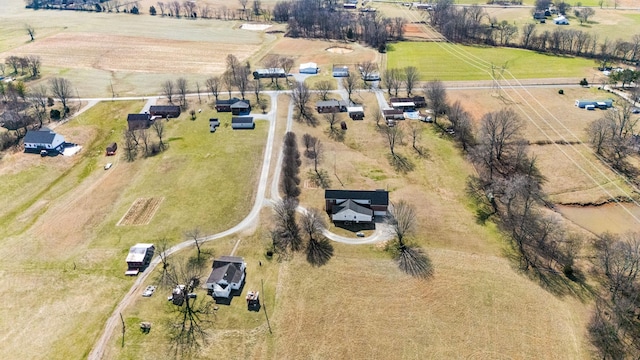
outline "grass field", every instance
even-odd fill
[[[491,80],[491,66],[501,67],[506,64],[509,71],[516,77],[521,79],[538,78],[568,78],[585,77],[594,66],[593,60],[579,58],[568,58],[541,54],[521,49],[479,47],[433,43],[409,42],[402,42],[391,45],[387,57],[387,68],[402,68],[408,66],[417,66],[420,72],[422,80],[438,79],[443,80]]]
[[[264,46],[268,45],[277,37],[263,32],[237,29],[242,22],[233,21],[172,19],[142,15],[137,16],[121,13],[85,13],[70,11],[36,11],[25,9],[23,0],[9,0],[0,4],[3,15],[3,30],[0,34],[0,59],[13,55],[37,55],[41,57],[43,69],[43,81],[52,76],[63,76],[71,80],[78,94],[83,97],[111,96],[111,85],[118,96],[152,94],[158,93],[161,81],[182,76],[188,79],[193,88],[196,80],[203,84],[206,77],[223,72],[226,56],[232,52],[241,61],[253,61],[252,56]],[[36,40],[31,43],[24,29],[25,23],[31,24],[36,29]]]
[[[0,311],[0,324],[8,330],[0,337],[4,344],[0,352],[2,358],[13,358],[18,354],[30,358],[64,359],[85,357],[114,306],[131,285],[133,279],[124,277],[124,259],[130,246],[137,242],[154,241],[165,235],[172,243],[183,241],[183,232],[198,225],[205,233],[221,231],[235,224],[247,214],[252,203],[268,126],[259,120],[255,131],[237,132],[230,129],[230,116],[222,116],[220,129],[214,134],[209,133],[208,118],[216,112],[205,108],[196,121],[187,120],[187,115],[167,123],[169,150],[157,156],[127,164],[121,157],[104,159],[104,145],[113,139],[119,139],[126,117],[118,114],[139,110],[144,103],[106,102],[98,105],[70,123],[57,129],[69,139],[85,146],[74,162],[65,166],[57,164],[64,176],[61,180],[55,181],[59,174],[42,171],[40,179],[46,190],[29,195],[34,196],[2,219],[3,223],[10,224],[1,241],[0,255],[7,258],[0,267],[0,282],[10,295]],[[163,201],[148,225],[130,226],[114,226],[133,202],[139,197],[164,197]],[[27,165],[12,174],[4,168],[12,165],[3,161],[1,179],[13,181],[27,178],[33,173]],[[18,154],[25,157],[22,161],[45,161],[38,156]],[[40,334],[34,344],[29,335],[36,327]],[[109,171],[101,169],[105,161],[115,162]],[[52,163],[66,159],[57,157],[45,159]],[[14,189],[14,198],[22,195]]]

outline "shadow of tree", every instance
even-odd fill
[[[334,252],[334,248],[327,238],[323,238],[319,240],[311,239],[307,245],[306,254],[307,260],[311,265],[316,266],[321,266],[326,264],[330,260]]]
[[[424,252],[422,248],[409,246],[404,246],[399,249],[396,258],[399,268],[404,272],[414,277],[425,278],[433,276],[434,271],[432,262],[431,261]]]
[[[308,175],[309,180],[313,182],[315,186],[322,187],[320,188],[326,189],[331,187],[331,181],[330,176],[326,170],[322,169],[320,169],[317,173],[313,170],[309,170]]]
[[[345,137],[345,131],[341,129],[335,128],[330,128],[327,132],[327,136],[334,141],[343,142]]]
[[[407,157],[399,153],[395,153],[395,155],[389,154],[387,155],[390,163],[393,167],[395,171],[401,173],[405,174],[415,169],[415,164]]]

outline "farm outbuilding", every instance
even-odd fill
[[[333,67],[332,76],[335,77],[349,77],[349,67],[344,65],[334,65]]]
[[[205,285],[214,297],[230,298],[231,294],[231,290],[239,290],[242,286],[245,279],[246,265],[247,265],[243,258],[232,256],[223,256],[213,261],[212,271]]]
[[[324,101],[318,101],[316,104],[316,108],[319,113],[332,113],[343,112],[347,111],[347,103],[342,100],[328,100]]]
[[[563,16],[557,16],[559,17],[554,18],[554,24],[559,25],[569,25],[569,21]]]
[[[409,101],[405,102],[392,102],[391,105],[394,109],[398,110],[407,111],[415,111],[416,106],[414,102],[412,101]]]
[[[251,100],[239,100],[231,105],[230,108],[233,116],[234,115],[244,115],[249,114],[251,110],[250,101]]]
[[[382,112],[385,120],[404,120],[404,114],[403,110],[399,109],[383,109]]]
[[[215,107],[218,112],[230,112],[232,111],[231,106],[239,101],[241,101],[241,99],[234,97],[233,98],[227,99],[222,99],[216,100]]]
[[[43,150],[48,151],[56,151],[60,152],[63,148],[65,143],[65,139],[62,135],[58,134],[47,128],[44,127],[38,130],[28,130],[24,138],[24,142],[25,152],[30,153],[39,153]]]
[[[299,69],[299,73],[304,74],[316,74],[320,71],[316,63],[310,62],[306,63],[300,64]]]
[[[137,275],[139,272],[144,270],[149,264],[155,252],[155,248],[153,244],[145,243],[139,243],[130,248],[126,261],[129,269],[125,273],[125,275]]]
[[[391,97],[389,100],[390,103],[398,103],[409,102],[413,102],[415,107],[418,108],[425,107],[426,105],[426,101],[424,96],[414,96],[412,97]]]
[[[128,130],[132,131],[142,129],[146,129],[150,128],[153,123],[150,113],[144,113],[142,114],[128,114],[127,119],[128,126]]]
[[[613,99],[597,100],[576,99],[575,103],[575,107],[576,106],[580,108],[585,108],[585,106],[590,105],[595,106],[593,107],[602,109],[611,108],[613,105]]]
[[[347,107],[347,112],[349,117],[353,120],[363,120],[365,115],[364,110],[362,106],[353,106],[351,107]]]
[[[254,79],[271,78],[284,78],[286,77],[286,73],[284,69],[282,68],[268,68],[264,69],[257,69],[253,73]]]
[[[165,118],[175,118],[180,116],[181,110],[180,106],[174,105],[155,105],[150,107],[149,112],[151,116],[157,116]]]
[[[240,117],[233,117],[232,120],[232,129],[254,129],[255,125],[253,117],[248,116],[244,116]]]

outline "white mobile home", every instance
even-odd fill
[[[310,62],[306,63],[300,64],[299,69],[299,73],[304,74],[317,74],[319,70],[319,69],[316,63]]]

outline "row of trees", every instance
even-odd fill
[[[454,6],[452,0],[439,0],[430,15],[429,22],[435,27],[450,41],[466,43],[480,43],[492,45],[513,46],[543,52],[598,58],[605,62],[616,60],[635,62],[640,60],[640,35],[634,35],[630,41],[620,39],[614,40],[608,38],[600,39],[598,35],[580,30],[557,27],[553,30],[537,31],[537,25],[533,23],[523,25],[520,29],[506,21],[501,22],[489,16],[482,7],[476,5],[460,7]],[[585,23],[592,14],[587,10],[581,8],[577,10]]]
[[[163,119],[156,119],[153,123],[150,129],[125,130],[123,134],[125,157],[128,161],[134,161],[138,156],[141,153],[143,157],[153,156],[165,150],[167,146],[164,141],[165,127]],[[155,134],[157,138],[157,143],[151,137],[151,133]]]
[[[191,18],[215,19],[232,20],[238,19],[250,21],[259,20],[261,16],[267,21],[271,16],[269,8],[262,8],[262,0],[253,0],[250,9],[246,9],[250,2],[247,0],[238,0],[243,9],[231,9],[226,6],[216,8],[212,7],[207,3],[198,3],[191,1],[170,1],[164,2],[158,1],[155,6],[151,6],[149,10],[150,15],[158,15],[163,16]]]
[[[296,136],[293,132],[287,132],[284,139],[282,173],[280,188],[284,195],[283,199],[277,202],[274,206],[275,227],[272,231],[272,241],[273,249],[282,256],[286,256],[294,252],[305,250],[308,262],[317,267],[328,262],[333,254],[333,248],[329,241],[323,236],[323,232],[326,227],[326,223],[320,211],[314,208],[304,211],[298,222],[296,213],[300,191],[299,186],[300,182],[299,173],[301,162]]]
[[[0,72],[2,72],[2,75],[6,75],[8,71],[12,71],[7,74],[16,75],[28,75],[33,78],[37,78],[40,74],[41,65],[41,61],[40,57],[36,55],[20,56],[16,56],[12,55],[5,59],[4,64],[0,65]]]
[[[15,81],[7,83],[0,82],[0,96],[2,100],[0,104],[0,123],[9,132],[3,132],[0,136],[0,150],[19,144],[29,128],[39,128],[50,118],[56,120],[67,115],[69,111],[68,101],[72,94],[72,86],[69,80],[62,78],[51,78],[47,87],[44,83],[28,90],[22,81]],[[58,109],[52,109],[47,115],[47,107],[51,108],[55,104],[52,96],[58,98],[62,105],[62,115]]]
[[[361,41],[382,51],[386,48],[387,40],[402,40],[406,18],[398,17],[392,19],[380,16],[377,12],[356,13],[340,10],[336,2],[328,1],[303,0],[301,1],[280,1],[274,6],[273,15],[274,20],[280,22],[287,22],[288,26],[287,35],[293,37],[316,38]]]
[[[638,152],[639,142],[639,138],[635,134],[638,119],[632,112],[632,106],[625,101],[622,105],[604,112],[603,116],[589,124],[587,128],[587,133],[589,137],[589,142],[597,154],[616,169],[628,175],[634,175],[636,171],[631,164],[627,161],[629,156],[634,152]]]
[[[603,359],[639,358],[640,352],[640,233],[617,234],[605,233],[595,238],[594,247],[596,251],[595,263],[597,271],[604,286],[603,294],[597,298],[595,308],[588,327],[589,335],[593,344],[597,347]]]

